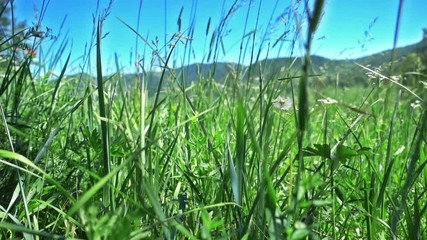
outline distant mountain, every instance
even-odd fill
[[[220,82],[224,80],[231,70],[235,70],[239,67],[241,71],[254,77],[260,76],[260,68],[264,78],[294,76],[298,76],[302,66],[303,59],[300,56],[295,58],[286,58],[266,59],[254,64],[250,66],[238,66],[237,64],[226,63],[206,64],[195,64],[179,69],[184,71],[188,83],[192,82],[198,79],[212,78]],[[355,62],[368,67],[373,68],[385,65],[391,61],[392,50],[388,50],[382,52],[360,58],[343,60],[333,60],[315,55],[311,56],[311,72],[314,74],[319,74],[333,82],[335,82],[338,74],[343,85],[350,85],[360,83],[361,79],[366,79],[365,70],[354,64]],[[427,39],[414,44],[403,47],[396,48],[394,52],[394,60],[399,60],[414,53],[418,54],[427,61]]]
[[[380,66],[384,66],[391,61],[393,50],[389,50],[360,58],[344,60],[333,60],[318,56],[311,56],[311,73],[315,75],[320,75],[324,85],[337,82],[337,77],[342,86],[348,86],[356,84],[367,84],[366,77],[366,70],[356,65],[355,62],[370,68],[375,68]],[[296,58],[287,58],[267,59],[249,67],[252,69],[251,76],[258,76],[260,71],[260,66],[262,66],[262,71],[265,78],[283,77],[292,76],[298,76],[302,66],[303,59],[300,57]],[[396,65],[398,66],[403,59],[410,55],[415,53],[423,59],[425,64],[427,64],[427,38],[418,43],[395,49],[393,60],[397,61]]]
[[[194,64],[166,71],[162,85],[163,89],[164,88],[176,83],[183,84],[187,86],[196,81],[213,80],[219,82],[223,82],[231,74],[235,75],[237,71],[244,80],[248,75],[252,78],[257,79],[262,72],[262,78],[267,80],[271,79],[300,76],[303,59],[300,56],[295,58],[286,58],[266,59],[248,66],[244,66],[233,63],[229,63],[221,62],[205,64]],[[360,58],[344,60],[333,60],[315,55],[311,56],[311,74],[320,76],[316,79],[322,84],[326,85],[338,82],[342,86],[348,86],[356,84],[367,84],[365,70],[353,63],[355,62],[373,68],[387,64],[391,61],[392,50],[388,50],[382,52]],[[400,60],[414,53],[418,54],[427,65],[427,38],[418,43],[395,49],[394,54],[394,60]],[[161,76],[161,72],[147,72],[146,79],[150,95],[155,93],[158,87]],[[127,86],[137,86],[135,80],[139,78],[134,74],[126,74],[122,77]]]
[[[391,60],[392,50],[388,50],[368,56],[352,60],[359,63],[363,65],[368,65],[377,66],[390,61]],[[394,58],[395,60],[409,55],[413,53],[425,54],[427,49],[427,39],[426,39],[414,44],[403,47],[397,48],[395,50],[395,54]]]
[[[234,63],[230,63],[218,62],[219,63],[203,64],[193,64],[176,69],[176,72],[180,73],[182,72],[187,84],[200,80],[213,79],[219,82],[223,82],[229,72],[236,71],[239,66],[241,71],[244,67],[240,65]],[[178,79],[182,79],[179,76]]]

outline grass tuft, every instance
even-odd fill
[[[139,1],[138,24],[117,19],[135,38],[135,73],[127,73],[117,53],[114,59],[114,73],[108,76],[102,44],[109,35],[103,35],[103,27],[114,5],[112,0],[103,12],[99,2],[93,18],[93,33],[76,75],[67,39],[52,39],[46,51],[46,36],[40,38],[41,18],[37,26],[20,28],[17,22],[0,34],[0,115],[0,239],[233,239],[427,239],[427,189],[427,157],[426,54],[418,51],[406,56],[395,49],[377,66],[367,64],[369,57],[357,62],[321,61],[311,53],[317,30],[322,24],[325,1],[295,1],[281,12],[277,12],[283,2],[275,0],[275,10],[267,17],[263,11],[266,1],[223,1],[221,17],[217,23],[214,17],[202,24],[202,36],[197,36],[197,0],[192,4],[188,20],[184,6],[176,14],[176,29],[170,29],[166,22],[170,15],[165,12],[165,30],[176,33],[164,38],[140,34],[139,24],[144,5]],[[238,14],[244,15],[240,41],[229,43],[230,27]],[[206,41],[201,64],[191,65],[196,56],[195,39]],[[7,18],[9,9],[13,12],[13,0],[0,5],[0,18]],[[223,63],[222,58],[235,51],[238,56],[238,63]],[[396,49],[402,5],[401,0],[393,44]],[[270,25],[263,29],[260,18],[268,17]],[[38,63],[34,57],[35,51],[28,56],[26,50],[37,50]],[[354,75],[361,76],[358,82],[348,80]],[[50,74],[59,69],[59,76]],[[295,50],[302,49],[301,58]]]

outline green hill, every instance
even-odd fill
[[[301,57],[294,58],[286,58],[266,59],[254,64],[247,66],[239,65],[235,63],[229,63],[221,62],[205,64],[194,64],[166,71],[164,80],[162,84],[162,89],[177,83],[187,86],[197,81],[214,80],[222,84],[229,74],[239,72],[241,78],[246,80],[248,75],[254,78],[260,77],[260,69],[265,80],[298,76],[303,62]],[[338,83],[341,86],[365,85],[368,84],[366,70],[355,64],[355,62],[373,69],[380,67],[385,71],[392,58],[393,50],[388,50],[371,55],[355,59],[337,60],[330,59],[315,55],[311,56],[311,70],[312,74],[318,76],[312,81],[316,81],[316,86],[330,86]],[[420,61],[425,67],[427,64],[427,41],[423,40],[418,43],[395,49],[394,54],[395,66],[399,67],[399,72],[412,71],[417,69],[406,69],[414,65],[414,61]],[[161,76],[161,72],[147,72],[145,77],[150,95],[154,94],[157,90]],[[125,74],[123,77],[127,86],[135,86],[135,80],[139,78],[134,74]],[[388,75],[387,71],[382,73]]]

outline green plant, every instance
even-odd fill
[[[187,65],[194,32],[181,25],[183,21],[179,14],[177,32],[164,47],[139,33],[139,29],[121,19],[123,27],[134,33],[138,42],[145,43],[148,55],[154,54],[161,73],[148,72],[153,67],[149,62],[137,61],[136,74],[122,73],[117,55],[115,61],[115,74],[107,75],[103,72],[102,25],[113,5],[111,1],[105,11],[95,13],[92,41],[96,54],[96,74],[84,61],[82,74],[68,75],[71,54],[67,54],[58,78],[51,81],[49,74],[43,75],[43,67],[32,62],[34,58],[13,47],[35,38],[33,49],[38,49],[41,39],[31,34],[12,34],[2,41],[3,60],[0,71],[4,76],[0,86],[0,173],[9,179],[1,182],[0,221],[0,238],[129,239],[159,238],[172,239],[372,239],[426,239],[427,210],[426,131],[426,88],[414,89],[411,80],[427,81],[422,67],[411,69],[414,78],[407,82],[397,82],[393,76],[402,76],[408,71],[405,60],[390,73],[361,64],[355,65],[361,71],[368,71],[373,84],[350,86],[344,91],[338,81],[325,79],[328,71],[317,73],[314,58],[310,53],[315,31],[321,23],[324,1],[316,1],[313,6],[297,0],[298,8],[287,8],[288,16],[305,16],[301,19],[288,18],[291,23],[279,39],[308,20],[304,58],[290,56],[289,60],[279,60],[284,70],[277,69],[267,52],[269,32],[253,30],[247,20],[240,44],[239,63],[223,65],[218,58],[225,51],[224,42],[228,24],[236,12],[247,10],[246,20],[250,19],[249,8],[234,1],[217,25],[208,22],[206,28],[206,57],[209,67]],[[51,55],[51,62],[66,51],[63,44],[58,53]],[[423,58],[410,55],[407,61],[419,63]],[[295,30],[292,44],[297,46],[300,32]],[[179,67],[171,66],[173,59],[184,59]],[[323,80],[319,88],[312,87],[315,78]],[[182,58],[177,57],[182,47],[185,53]],[[224,73],[222,80],[216,78],[218,72]],[[250,58],[250,65],[245,66],[245,57]],[[264,40],[259,46],[255,44],[259,38]],[[353,72],[354,67],[341,70]],[[274,47],[282,42],[276,39]]]

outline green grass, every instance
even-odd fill
[[[12,57],[20,51],[13,37],[1,43],[6,63],[1,65],[0,72],[4,75],[0,88],[0,174],[0,239],[43,239],[47,238],[86,239],[409,239],[427,239],[427,209],[427,139],[426,88],[394,82],[391,75],[404,76],[403,72],[378,72],[362,65],[375,75],[366,87],[341,88],[336,86],[312,87],[320,73],[312,73],[310,66],[310,43],[321,18],[323,1],[317,1],[312,11],[303,11],[310,26],[304,44],[306,53],[301,71],[281,72],[265,79],[263,73],[269,71],[268,66],[252,65],[252,69],[236,68],[221,80],[200,75],[194,83],[185,82],[187,71],[164,68],[157,89],[152,98],[148,99],[145,65],[136,66],[135,82],[125,83],[116,57],[116,75],[106,76],[102,69],[102,22],[108,15],[108,9],[100,17],[93,36],[96,55],[96,75],[90,79],[67,76],[69,54],[58,79],[51,83],[42,74],[44,67],[33,62],[29,56],[22,55],[17,62]],[[214,33],[210,24],[206,27],[207,55],[215,64],[221,51],[221,37],[233,13],[231,9]],[[191,49],[191,33],[175,35],[166,57],[157,56],[161,66],[169,66],[178,48]],[[288,97],[295,103],[290,109],[276,109],[274,102],[279,96]],[[241,60],[245,54],[254,62],[263,58],[255,53],[262,49],[250,46],[241,50]],[[127,23],[122,26],[137,34],[136,38],[153,51],[158,49]],[[257,32],[248,32],[242,40],[242,46],[259,36]],[[59,52],[45,57],[53,60],[65,51],[61,44]],[[34,40],[34,36],[18,35],[20,42]],[[328,97],[338,101],[334,103],[317,101]],[[418,73],[421,80],[426,81],[426,74],[421,69]],[[41,39],[35,38],[33,49],[39,48]],[[415,100],[419,101],[420,107],[411,107]]]

